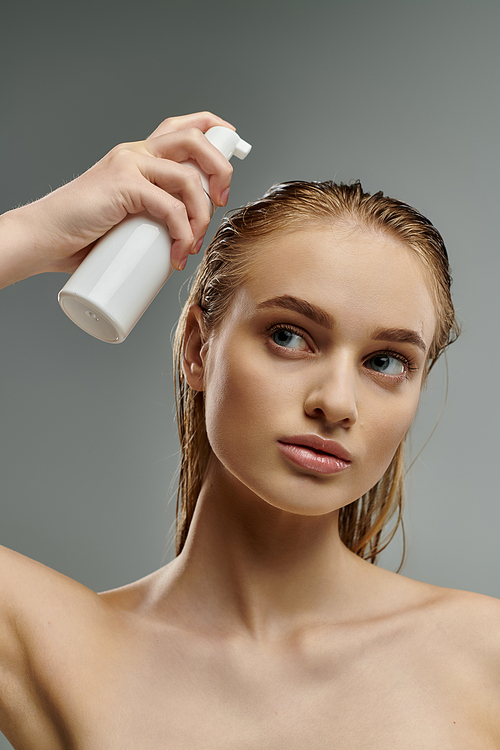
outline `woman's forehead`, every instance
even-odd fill
[[[279,231],[260,240],[251,248],[254,254],[247,279],[237,294],[246,306],[257,306],[267,299],[289,295],[317,305],[335,318],[341,315],[359,319],[370,317],[380,325],[389,327],[405,323],[426,332],[426,339],[432,339],[436,322],[434,299],[429,275],[417,254],[401,242],[381,233],[335,226],[322,227],[313,226],[292,231]]]

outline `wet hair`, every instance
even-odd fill
[[[187,317],[191,305],[198,304],[203,312],[204,331],[207,336],[216,331],[226,316],[235,292],[251,273],[258,241],[274,233],[298,228],[334,225],[350,231],[366,231],[398,240],[418,256],[427,272],[437,314],[437,326],[429,351],[424,379],[448,345],[457,338],[459,331],[450,293],[451,279],[447,252],[442,237],[430,221],[409,205],[378,192],[372,195],[364,191],[359,181],[348,185],[343,183],[294,181],[275,185],[260,199],[234,211],[225,217],[208,248],[194,277],[188,298],[179,319],[174,345],[177,420],[181,447],[181,461],[177,499],[175,540],[176,556],[181,552],[185,543],[211,451],[206,431],[203,394],[191,388],[185,380],[182,363]],[[405,467],[403,439],[381,479],[361,497],[340,509],[339,530],[341,540],[354,553],[374,563],[378,555],[392,539],[402,521]],[[383,539],[382,532],[395,515],[397,520]]]

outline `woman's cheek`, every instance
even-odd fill
[[[222,449],[222,445],[236,445],[259,419],[265,390],[269,385],[253,358],[243,351],[235,350],[228,356],[227,349],[217,354],[212,360],[205,389],[205,409],[207,432],[212,447],[217,454],[217,448]]]
[[[378,465],[378,480],[383,474],[389,465],[398,447],[406,435],[415,415],[418,399],[404,405],[404,409],[400,403],[392,409],[386,409],[382,410],[370,420],[371,429],[367,432],[367,445],[371,447],[370,451],[374,460]]]

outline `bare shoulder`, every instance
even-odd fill
[[[414,591],[420,593],[421,597],[411,617],[412,642],[429,674],[448,691],[461,692],[465,705],[475,703],[478,717],[500,741],[500,600],[494,597],[475,593],[413,582],[415,586]]]
[[[56,670],[70,666],[70,654],[84,654],[90,641],[100,631],[105,632],[105,606],[96,594],[85,586],[38,562],[4,547],[0,547],[0,568],[2,572],[0,582],[0,727],[3,731],[28,711],[41,732],[46,721],[40,708],[40,700],[36,692],[44,680],[57,680]]]
[[[500,659],[500,599],[491,596],[424,583],[398,575],[399,583],[395,588],[402,600],[411,603],[408,610],[420,625],[429,626],[429,632],[435,631],[436,637],[440,635],[446,638],[451,647],[459,645],[462,651],[494,659],[495,655]],[[391,577],[397,575],[390,573]]]
[[[468,652],[484,660],[484,667],[498,670],[498,677],[500,686],[500,600],[491,596],[465,591],[450,589],[442,589],[443,594],[438,606],[438,610],[450,636]]]
[[[500,600],[490,596],[432,585],[382,570],[380,580],[386,592],[390,592],[389,616],[386,621],[393,651],[385,656],[388,661],[394,654],[397,666],[405,664],[415,683],[420,681],[438,695],[446,696],[455,711],[486,731],[488,735],[495,738],[495,747],[500,747]]]
[[[0,546],[0,568],[2,572],[0,583],[0,685],[6,674],[15,675],[35,656],[37,651],[44,650],[51,639],[61,639],[66,631],[74,639],[76,634],[89,628],[92,622],[97,623],[102,618],[105,606],[96,593],[80,583],[38,562],[12,550]]]
[[[450,665],[449,675],[453,684],[467,684],[468,704],[476,704],[476,719],[482,725],[488,727],[498,746],[500,742],[500,600],[494,597],[468,592],[448,589],[438,610],[440,617],[442,632],[440,640],[444,654],[448,657]]]
[[[492,684],[498,692],[500,717],[500,600],[491,596],[424,583],[379,568],[380,592],[388,593],[386,608],[390,616],[388,622],[401,623],[410,647],[431,654],[432,662],[452,674],[454,665],[461,669],[471,669],[477,676],[481,675],[484,683],[491,679]],[[379,592],[379,601],[385,600]]]
[[[430,618],[440,622],[448,632],[465,643],[469,641],[471,646],[478,647],[482,644],[486,646],[488,642],[494,646],[497,641],[500,646],[500,600],[494,597],[477,593],[432,585],[415,581],[410,582],[416,586],[415,590],[421,594],[420,605]]]
[[[71,609],[69,602],[79,610],[83,607],[99,606],[99,596],[85,586],[43,564],[7,548],[0,546],[0,565],[2,572],[0,587],[0,621],[14,623],[18,632],[22,632],[25,626],[28,627],[33,620],[41,620],[50,614],[55,617]]]

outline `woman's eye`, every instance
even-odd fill
[[[368,362],[370,369],[384,374],[396,376],[405,374],[406,368],[404,362],[394,357],[387,354],[378,354],[371,357]]]
[[[273,332],[272,337],[273,342],[278,345],[289,349],[300,350],[306,350],[308,347],[303,337],[291,331],[284,328],[279,328]]]

